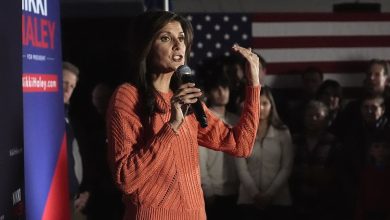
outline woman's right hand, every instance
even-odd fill
[[[254,53],[253,53],[251,48],[246,48],[242,47],[237,44],[234,44],[232,48],[233,50],[234,51],[241,55],[246,61],[245,68],[245,73],[248,83],[248,85],[253,86],[257,86],[260,84],[259,80],[261,79],[259,78],[260,64],[259,57]]]
[[[189,107],[189,105],[195,103],[202,94],[201,90],[198,88],[196,88],[194,83],[187,83],[182,85],[181,85],[174,95],[173,96],[171,100],[171,117],[169,122],[172,128],[176,132],[178,131],[180,127],[184,120],[185,114]]]

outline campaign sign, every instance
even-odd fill
[[[26,219],[70,219],[67,168],[67,162],[63,96],[62,95],[62,64],[60,30],[60,0],[22,0],[22,18],[21,22],[22,32],[22,49],[23,71],[22,77],[24,116],[24,127],[25,187],[26,211]]]

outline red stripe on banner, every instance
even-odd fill
[[[352,61],[338,62],[299,62],[289,63],[285,62],[281,63],[267,63],[267,74],[293,74],[300,73],[309,67],[315,67],[321,70],[325,73],[360,73],[365,72],[367,67],[368,63],[367,61]]]
[[[253,38],[252,47],[261,49],[274,48],[327,48],[338,47],[342,48],[347,47],[390,47],[390,36],[346,36],[344,37],[326,36],[324,37],[259,37]]]
[[[69,198],[68,177],[67,154],[67,150],[66,133],[63,138],[55,171],[49,193],[45,208],[43,213],[42,220],[54,220],[52,219],[61,220],[70,220],[70,209],[69,205],[70,201]]]
[[[311,21],[309,22],[318,21],[324,22],[329,21],[390,21],[390,13],[260,13],[258,14],[253,14],[252,21],[255,22],[298,22]]]

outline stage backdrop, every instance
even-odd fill
[[[47,219],[69,219],[69,206],[67,172],[67,160],[64,121],[64,108],[62,94],[62,67],[60,29],[59,0],[22,0],[22,19],[23,71],[22,81],[23,85],[24,116],[25,170],[26,219],[30,220]]]
[[[337,79],[345,87],[356,87],[361,86],[367,61],[373,58],[384,59],[390,59],[390,13],[352,13],[348,14],[342,13],[260,13],[256,14],[250,13],[233,14],[213,13],[193,13],[185,16],[192,22],[195,32],[191,65],[195,66],[205,58],[211,58],[221,55],[229,55],[231,46],[236,43],[253,48],[268,61],[266,82],[273,87],[282,88],[296,87],[300,85],[300,77],[297,73],[301,72],[309,66],[319,67],[325,74],[325,78]]]
[[[0,219],[23,219],[23,205],[24,201],[23,196],[24,191],[23,172],[23,115],[21,82],[22,64],[21,54],[22,50],[20,42],[21,36],[21,13],[20,9],[21,5],[21,1],[9,0],[0,0],[0,26],[2,30],[0,32],[0,109],[0,188]]]

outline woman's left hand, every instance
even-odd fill
[[[199,99],[202,94],[201,90],[198,88],[196,88],[194,83],[188,83],[181,85],[177,91],[176,91],[171,100],[171,115],[169,123],[176,133],[179,129],[184,120],[185,114],[188,109],[189,105],[194,103]],[[184,112],[182,106],[186,109]]]
[[[260,68],[259,63],[259,58],[256,54],[252,52],[251,48],[246,48],[242,47],[237,44],[234,44],[232,48],[233,50],[234,51],[242,55],[246,60],[247,61],[245,65],[245,73],[248,83],[248,85],[252,86],[256,86],[260,84],[259,81],[259,72]]]

